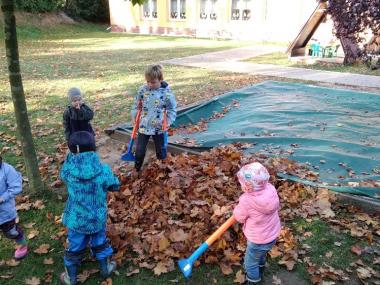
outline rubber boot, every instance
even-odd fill
[[[77,267],[76,265],[72,265],[70,266],[66,266],[65,268],[65,272],[62,273],[60,277],[61,283],[65,285],[76,285],[77,283]]]
[[[100,268],[100,272],[103,278],[105,278],[109,277],[116,268],[116,263],[115,261],[111,261],[109,257],[104,259],[99,260]]]

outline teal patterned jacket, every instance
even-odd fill
[[[71,230],[84,234],[92,234],[98,232],[106,227],[107,215],[107,191],[115,191],[119,190],[120,184],[118,178],[114,176],[109,166],[101,162],[96,152],[83,152],[85,153],[75,154],[69,153],[64,163],[60,174],[62,179],[66,185],[68,193],[68,198],[64,212],[62,223]]]
[[[146,85],[142,86],[135,97],[134,102],[131,113],[132,117],[132,122],[134,122],[137,111],[138,106],[140,99],[142,102],[142,111],[138,132],[147,135],[152,135],[159,134],[163,132],[162,127],[164,115],[164,110],[168,111],[167,112],[167,119],[168,127],[175,121],[176,117],[176,101],[174,95],[171,90],[166,81],[162,81],[161,85],[158,89],[152,90]]]

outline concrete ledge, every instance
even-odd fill
[[[348,194],[333,192],[336,194],[338,201],[342,203],[343,204],[347,204],[356,206],[360,208],[365,212],[373,214],[378,213],[380,213],[380,200],[363,196],[359,196],[350,194]]]

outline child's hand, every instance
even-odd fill
[[[82,101],[80,100],[76,100],[78,101],[73,101],[72,103],[72,107],[79,110],[82,104]]]

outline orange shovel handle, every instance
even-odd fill
[[[233,225],[236,221],[236,220],[233,215],[228,220],[213,233],[206,241],[206,242],[210,247],[214,242],[214,241],[220,238],[227,229]]]

